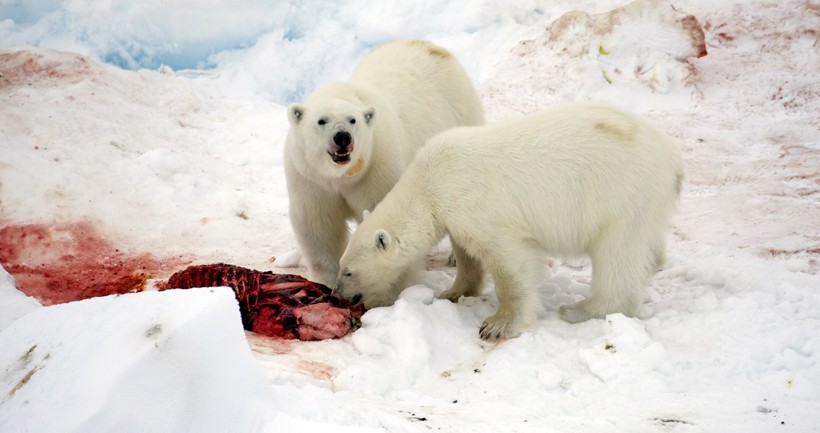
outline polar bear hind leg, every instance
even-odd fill
[[[594,318],[604,318],[607,314],[620,313],[633,317],[637,314],[644,299],[644,288],[658,267],[663,258],[664,239],[662,233],[642,233],[638,230],[610,230],[598,239],[589,251],[592,263],[591,295],[588,299],[572,304],[560,307],[559,314],[566,322],[577,323]]]

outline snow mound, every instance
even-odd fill
[[[588,367],[591,374],[608,384],[617,384],[621,382],[631,383],[640,378],[650,377],[660,371],[671,370],[671,364],[666,361],[666,353],[661,344],[653,340],[640,320],[627,317],[621,314],[615,314],[607,317],[603,324],[604,342],[596,342],[592,347],[586,347],[579,350],[579,357],[582,363]],[[656,382],[662,383],[663,379]]]
[[[690,86],[697,78],[696,69],[689,59],[702,57],[707,54],[703,30],[695,17],[678,11],[668,2],[657,0],[638,0],[600,15],[578,11],[569,12],[554,20],[537,39],[521,41],[508,56],[509,67],[499,72],[489,94],[495,99],[504,89],[516,86],[529,86],[528,95],[551,95],[557,100],[576,100],[595,99],[598,93],[607,93],[609,87],[633,87],[641,94],[646,93],[642,87],[664,95],[675,89]],[[530,102],[524,111],[533,111],[539,107],[538,102]],[[531,82],[527,79],[535,75],[542,76],[542,80]],[[530,71],[525,77],[520,70]]]
[[[37,45],[89,54],[110,63],[133,69],[140,67],[156,67],[163,63],[171,63],[175,67],[196,67],[204,63],[207,56],[222,49],[251,44],[257,35],[269,29],[271,24],[286,17],[287,4],[273,5],[257,0],[245,0],[228,3],[212,2],[203,7],[189,0],[177,0],[138,4],[116,1],[102,3],[82,0],[69,2],[8,0],[0,3],[0,46]]]
[[[255,431],[273,407],[285,407],[273,399],[260,367],[253,358],[245,341],[233,292],[225,287],[145,293],[97,298],[33,310],[0,333],[0,365],[8,366],[0,382],[0,431],[134,431],[134,425],[142,426],[141,431],[195,431],[202,432]]]
[[[476,355],[480,350],[477,339],[477,318],[466,307],[444,300],[433,299],[433,289],[414,285],[404,291],[401,297],[392,307],[371,309],[362,318],[362,328],[352,334],[351,342],[359,354],[359,358],[341,370],[334,380],[334,386],[339,391],[353,390],[368,395],[393,395],[405,393],[421,382],[432,376]]]
[[[320,83],[346,78],[357,60],[373,46],[394,38],[428,38],[451,49],[472,71],[488,67],[494,53],[505,50],[516,41],[528,22],[545,14],[543,5],[527,2],[500,5],[484,0],[469,0],[456,3],[432,1],[414,2],[387,0],[376,3],[366,0],[351,0],[343,2],[308,1],[267,2],[262,0],[212,0],[204,7],[193,0],[169,0],[153,3],[135,3],[124,1],[99,2],[84,0],[65,2],[46,0],[5,0],[0,3],[0,49],[31,45],[75,52],[130,70],[141,68],[184,71],[192,76],[204,76],[212,87],[222,87],[230,94],[257,95],[282,104],[300,101]],[[481,53],[471,49],[475,39],[482,48]]]

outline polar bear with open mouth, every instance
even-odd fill
[[[316,89],[303,104],[293,104],[286,109],[291,126],[286,141],[284,153],[285,171],[290,202],[289,215],[311,279],[330,286],[335,281],[339,268],[339,260],[348,242],[348,220],[360,220],[364,210],[373,210],[398,180],[405,168],[427,139],[451,127],[477,125],[485,123],[481,101],[465,70],[450,52],[427,41],[415,40],[397,40],[378,46],[361,60],[348,81],[330,83]]]

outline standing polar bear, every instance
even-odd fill
[[[294,103],[287,110],[291,126],[284,149],[285,172],[290,202],[289,216],[312,280],[331,286],[337,276],[340,258],[349,238],[347,222],[352,219],[359,221],[364,210],[372,210],[395,184],[406,167],[427,139],[444,130],[457,126],[484,124],[483,111],[479,97],[465,71],[451,53],[429,42],[418,40],[390,41],[376,48],[360,61],[349,81],[330,83],[315,90],[303,105]]]
[[[417,156],[393,190],[358,227],[340,262],[341,269],[334,292],[345,299],[361,295],[366,308],[394,303],[400,288],[395,285],[396,278],[448,233],[458,265],[454,285],[440,296],[452,300],[479,294],[484,269],[492,275],[499,303],[498,312],[484,321],[480,333],[485,340],[515,336],[535,323],[541,306],[535,289],[543,278],[547,254],[573,255],[588,254],[592,262],[591,297],[560,308],[561,318],[573,323],[618,312],[635,316],[642,302],[644,286],[664,260],[666,229],[677,202],[683,174],[680,151],[672,140],[637,117],[606,105],[576,103],[487,126],[456,128],[433,137]]]

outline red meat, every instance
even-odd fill
[[[325,286],[292,274],[275,274],[269,271],[263,272],[227,264],[213,264],[191,266],[172,275],[163,289],[226,286],[232,288],[238,300],[243,327],[247,330],[275,338],[309,340],[318,340],[342,337],[360,326],[360,318],[364,312],[362,304],[352,304],[331,296],[331,289]]]

